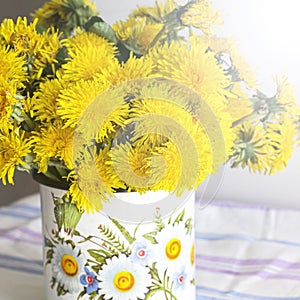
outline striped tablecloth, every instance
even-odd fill
[[[239,204],[231,202],[214,202],[202,209],[197,205],[196,218],[197,216],[196,229],[197,245],[196,249],[197,267],[197,300],[216,299],[254,299],[261,300],[300,299],[300,211],[259,206]],[[23,199],[9,206],[0,207],[0,300],[18,300],[22,299],[43,300],[42,251],[41,247],[42,243],[39,196],[34,195]]]

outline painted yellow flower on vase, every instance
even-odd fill
[[[147,269],[138,264],[132,263],[130,259],[123,254],[118,255],[120,256],[114,256],[111,258],[106,260],[106,264],[102,265],[102,271],[99,276],[100,281],[99,283],[100,293],[105,300],[114,299],[122,300],[137,299],[143,299],[146,295],[151,284],[151,277]]]
[[[55,247],[53,251],[53,258],[52,271],[54,279],[57,281],[64,290],[72,294],[73,294],[81,290],[80,276],[84,271],[85,256],[83,252],[77,247],[72,247],[72,245],[67,243],[59,242]]]

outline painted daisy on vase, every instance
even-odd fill
[[[115,256],[110,259],[106,260],[106,264],[104,264],[99,277],[100,281],[99,284],[100,290],[100,294],[102,294],[104,300],[111,300],[109,299],[119,300],[144,299],[148,291],[150,286],[152,285],[151,276],[148,270],[144,268],[139,264],[133,263],[128,257],[123,254],[118,255],[120,256]]]
[[[160,264],[160,269],[167,272],[168,275],[171,276],[182,262],[186,262],[188,257],[190,257],[190,246],[189,240],[193,240],[195,238],[187,230],[185,227],[178,223],[174,224],[169,224],[165,226],[165,228],[158,232],[155,238],[157,242],[156,256],[156,260],[158,260]]]
[[[68,293],[72,294],[76,293],[80,291],[82,287],[80,283],[80,274],[84,271],[85,257],[79,248],[71,246],[71,243],[59,243],[53,248],[52,267],[52,285],[57,285],[58,294],[63,294],[67,291]]]

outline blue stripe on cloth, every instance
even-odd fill
[[[217,241],[228,240],[239,240],[255,242],[264,242],[281,244],[290,246],[299,247],[300,247],[300,243],[286,241],[284,240],[264,239],[257,238],[252,236],[241,235],[229,234],[214,234],[208,233],[210,234],[196,232],[196,239],[199,240]]]
[[[221,298],[217,297],[219,298],[208,296],[201,296],[197,295],[196,298],[196,300],[216,300]]]
[[[41,216],[41,211],[39,207],[38,206],[28,205],[24,204],[24,205],[15,204],[17,205],[12,205],[5,207],[1,207],[0,210],[0,215],[5,216],[23,219],[31,219],[36,218]]]
[[[42,212],[41,211],[41,208],[39,206],[26,204],[15,204],[17,205],[12,205],[10,206],[14,209],[19,209],[31,211],[38,213]]]
[[[250,294],[242,293],[234,291],[223,291],[215,289],[202,286],[197,286],[197,295],[196,300],[220,299],[224,299],[224,295],[227,299],[236,299],[240,300],[241,299],[262,300],[300,300],[300,296],[298,297],[277,297],[261,296]],[[209,294],[213,294],[215,295],[208,296],[206,295]],[[207,294],[202,296],[201,296],[201,293]]]
[[[17,218],[22,219],[33,219],[38,217],[41,216],[37,214],[35,215],[30,214],[30,215],[22,213],[11,211],[2,211],[4,210],[0,211],[0,215],[5,216]]]
[[[43,273],[43,262],[40,260],[35,260],[27,259],[15,256],[7,255],[0,254],[0,268],[28,273],[33,274],[42,275]]]
[[[22,266],[10,265],[5,264],[1,263],[0,264],[0,268],[11,270],[23,272],[31,274],[42,275],[43,275],[43,269],[36,269]]]
[[[43,266],[43,261],[41,260],[37,260],[24,258],[10,255],[2,254],[0,254],[0,260],[4,260],[6,261],[8,260],[22,262],[22,263],[38,265]]]

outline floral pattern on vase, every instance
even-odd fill
[[[156,299],[166,299],[179,300],[185,297],[191,299],[195,298],[195,275],[193,212],[189,207],[191,200],[187,201],[182,207],[166,217],[161,216],[159,207],[155,210],[153,222],[134,224],[123,223],[111,217],[100,214],[94,215],[96,222],[86,224],[83,213],[78,223],[78,216],[74,215],[73,204],[61,206],[59,202],[55,202],[54,211],[57,211],[57,205],[64,209],[59,214],[64,214],[64,218],[67,219],[70,212],[69,223],[72,224],[72,217],[76,220],[76,228],[66,228],[68,221],[63,222],[65,226],[60,226],[59,216],[55,213],[51,228],[49,228],[49,221],[44,228],[45,240],[45,266],[52,296],[47,299],[86,299],[109,300]],[[60,197],[52,194],[53,199],[56,200]]]

